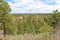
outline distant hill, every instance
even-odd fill
[[[16,16],[27,15],[51,15],[51,13],[16,13],[12,15]]]

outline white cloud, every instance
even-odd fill
[[[47,2],[43,1],[39,1],[37,2],[33,0],[11,0],[15,2],[16,3],[8,2],[11,8],[13,13],[20,13],[18,12],[23,13],[29,13],[27,12],[31,13],[35,12],[33,13],[37,12],[35,13],[40,13],[43,12],[41,13],[48,12],[52,12],[52,11],[57,9],[60,10],[60,0],[47,0],[50,1],[52,4],[52,2],[56,2],[56,4],[54,5],[49,5],[45,3]]]
[[[60,3],[60,0],[55,0],[56,3]]]

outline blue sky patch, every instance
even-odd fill
[[[56,9],[60,11],[60,0],[6,0],[10,5],[10,6],[12,10],[11,12],[14,13],[29,13],[27,12],[32,13],[36,13],[34,12],[39,13],[50,13],[54,10],[56,10]],[[37,11],[37,9],[38,9],[38,10]]]

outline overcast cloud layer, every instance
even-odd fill
[[[9,4],[12,10],[11,12],[14,13],[50,13],[54,10],[56,10],[56,9],[60,11],[60,0],[7,0],[7,1]]]

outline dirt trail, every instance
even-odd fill
[[[56,40],[60,40],[60,30],[56,31],[56,33],[54,33],[54,39]]]
[[[57,28],[53,34],[51,36],[52,40],[60,40],[60,28]]]
[[[2,39],[4,37],[3,32],[4,31],[0,30],[0,39]]]

